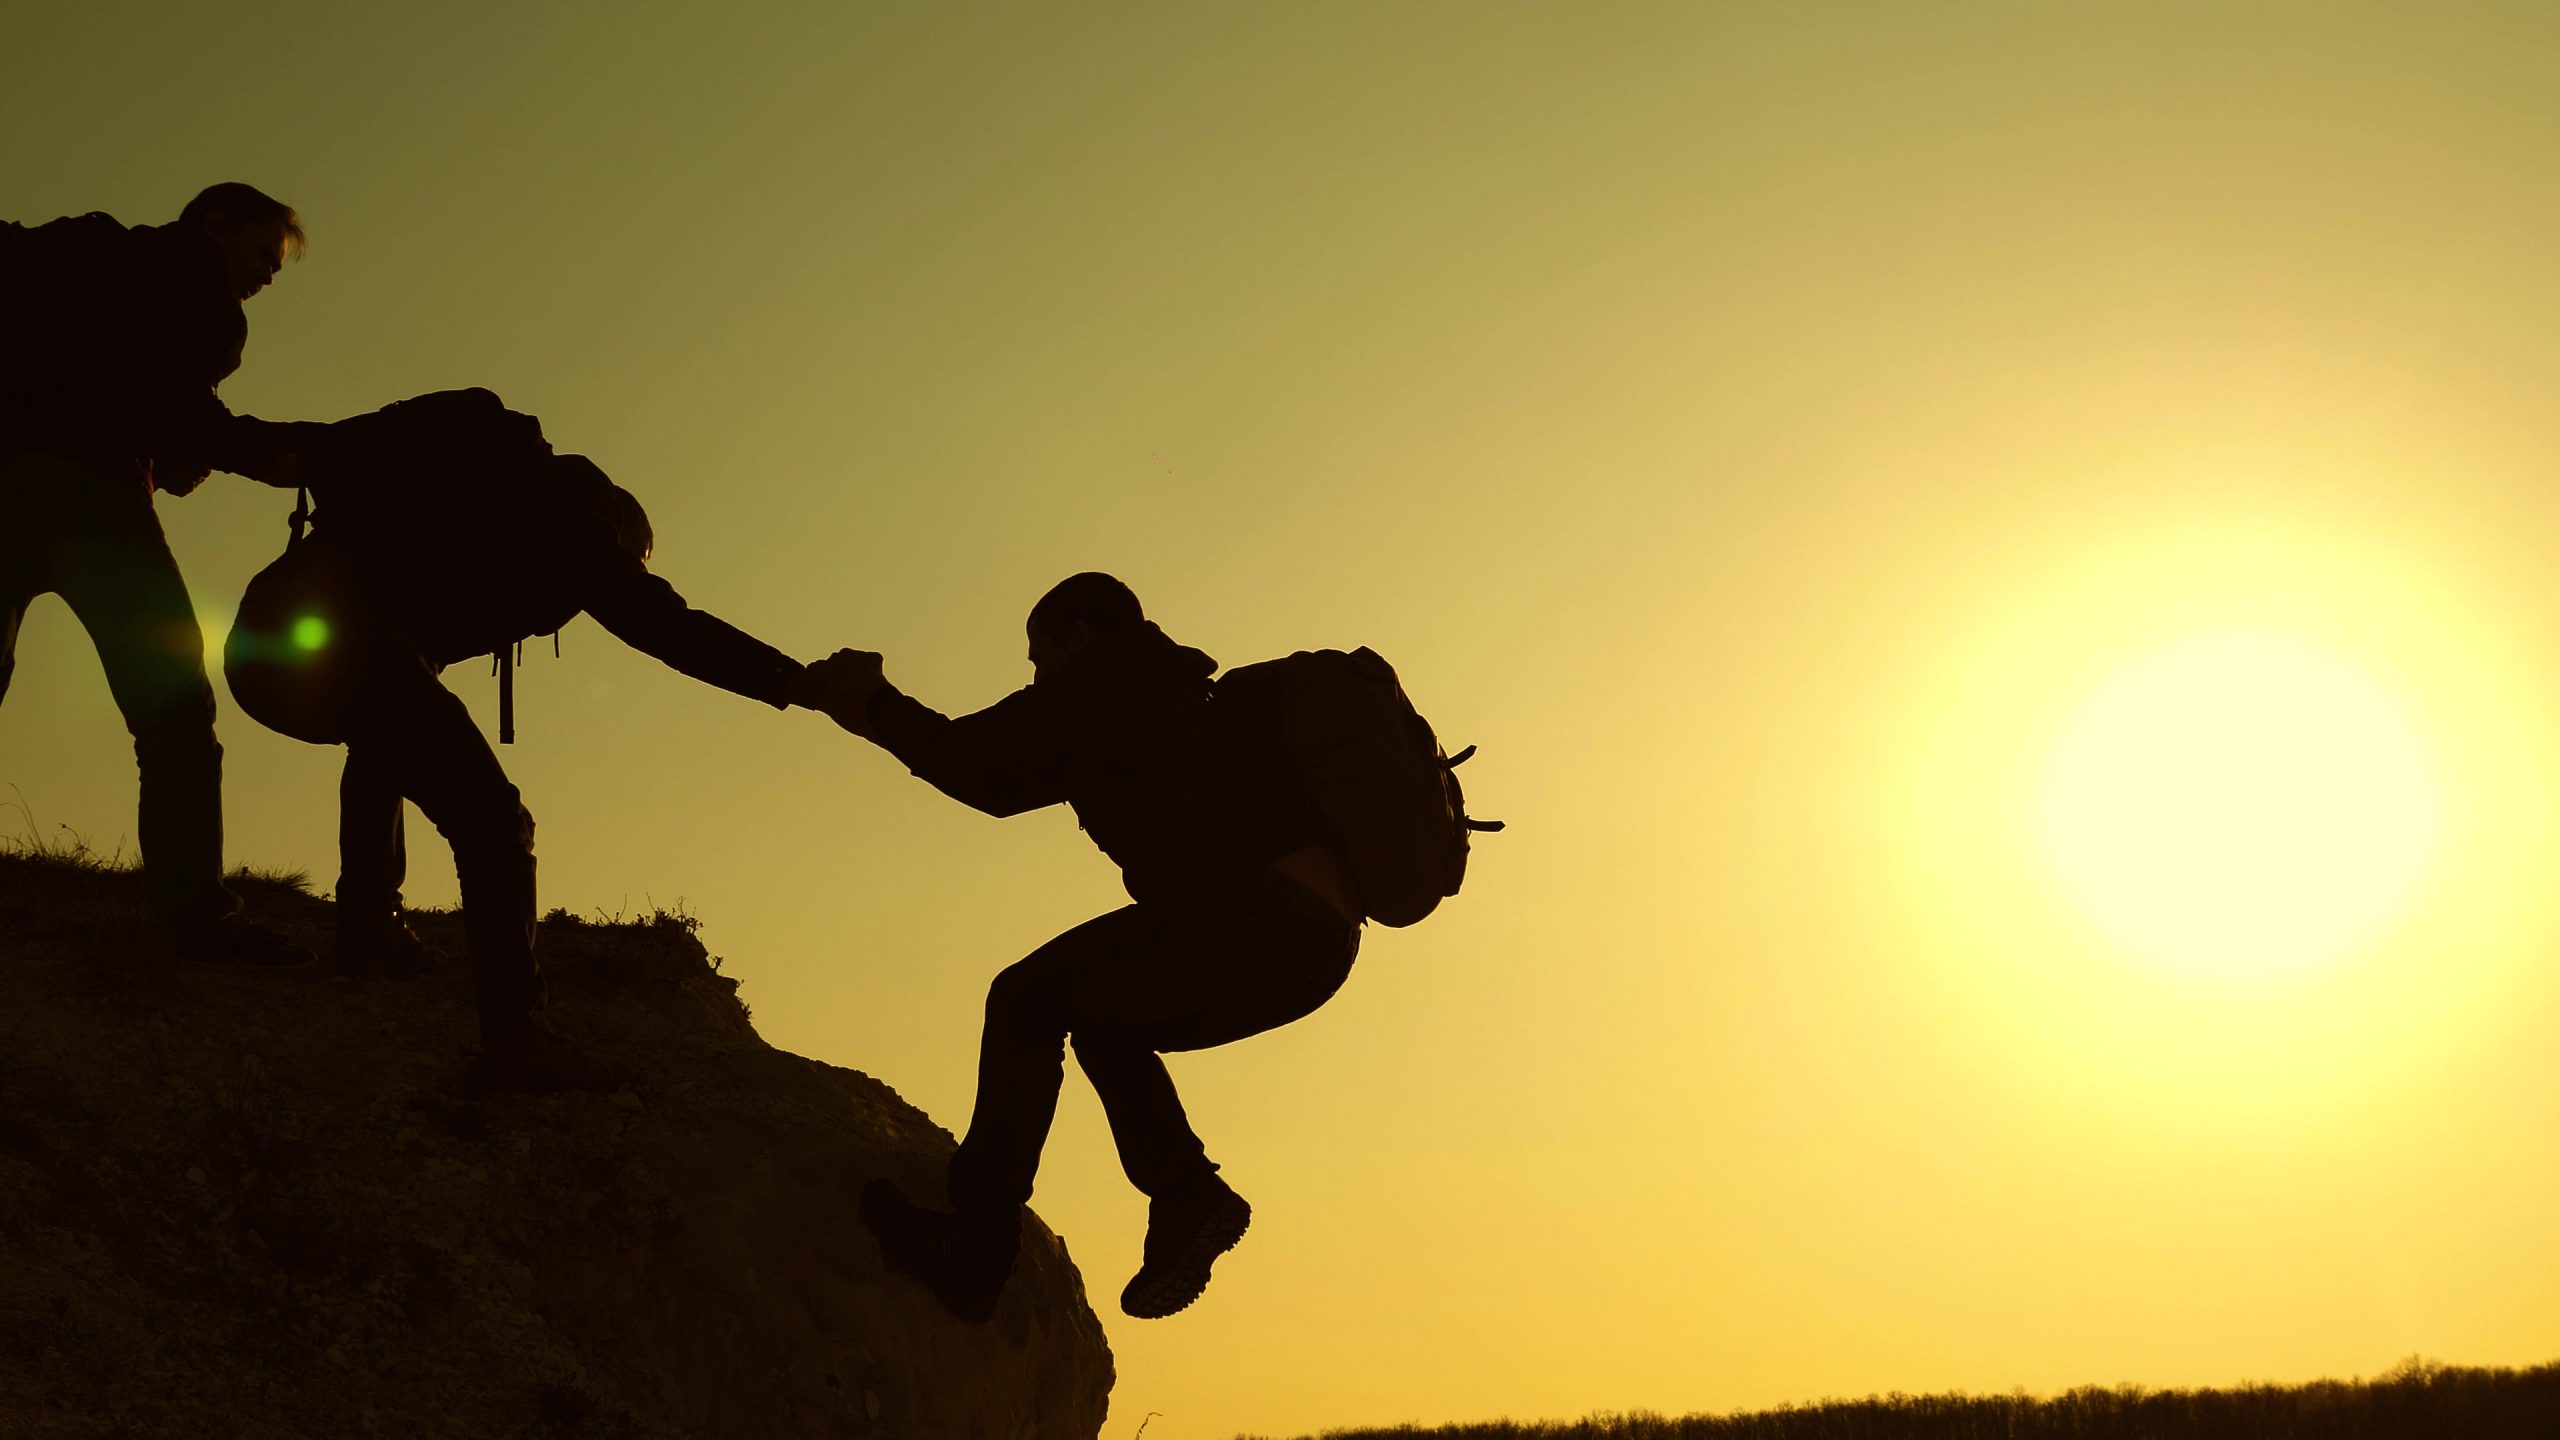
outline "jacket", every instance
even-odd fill
[[[200,465],[256,476],[295,447],[301,428],[232,414],[215,391],[241,364],[247,333],[246,315],[226,283],[211,237],[186,224],[128,227],[99,212],[26,227],[0,221],[0,449],[71,454],[142,478],[159,462],[165,473]]]
[[[863,732],[945,795],[1000,817],[1064,802],[1097,846],[1122,869],[1127,892],[1138,902],[1175,902],[1215,894],[1256,878],[1281,856],[1326,839],[1324,825],[1278,750],[1215,707],[1210,681],[1217,663],[1200,650],[1179,645],[1152,623],[1101,637],[1048,675],[978,712],[950,718],[887,686],[868,699]]]
[[[387,620],[429,663],[439,666],[503,651],[532,636],[556,633],[580,612],[591,614],[614,636],[689,676],[780,708],[802,668],[796,660],[689,604],[617,540],[607,504],[616,487],[584,457],[553,455],[532,418],[504,410],[495,396],[476,389],[422,397],[332,425],[309,448],[309,485],[319,504],[310,541],[338,555],[365,607]]]

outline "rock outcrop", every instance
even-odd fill
[[[988,1439],[1095,1436],[1113,1375],[1105,1340],[1062,1243],[1030,1220],[1023,1263],[990,1325],[952,1321],[920,1286],[886,1271],[853,1209],[862,1184],[884,1174],[935,1204],[951,1137],[877,1080],[768,1047],[684,920],[591,925],[554,914],[541,935],[558,1028],[637,1079],[608,1095],[488,1096],[458,1085],[474,1026],[463,967],[408,981],[349,981],[320,968],[259,974],[203,969],[173,961],[144,917],[137,875],[25,858],[0,860],[0,1433],[13,1437],[457,1437]],[[255,889],[252,913],[318,947],[327,940],[328,906],[280,883]],[[459,954],[458,922],[429,915],[421,931]]]

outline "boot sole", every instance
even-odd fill
[[[1242,1206],[1194,1234],[1179,1256],[1158,1275],[1134,1277],[1120,1299],[1123,1312],[1134,1318],[1152,1319],[1169,1317],[1187,1308],[1205,1292],[1215,1260],[1235,1247],[1249,1230],[1251,1215],[1250,1206]]]

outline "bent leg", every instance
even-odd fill
[[[454,851],[483,1034],[525,1024],[542,1010],[545,987],[532,949],[536,899],[532,818],[467,710],[414,652],[389,652],[368,659],[357,676],[350,718],[350,774],[383,777],[436,825]]]
[[[1077,1059],[1101,1102],[1124,1173],[1135,1188],[1151,1197],[1177,1193],[1194,1186],[1218,1170],[1192,1126],[1168,1071],[1157,1051],[1126,1031],[1084,1030],[1072,1037]]]
[[[1027,1202],[1062,1080],[1063,1042],[1069,1036],[1106,1112],[1125,1171],[1138,1188],[1152,1196],[1189,1186],[1216,1170],[1190,1125],[1159,1052],[1217,1046],[1301,1018],[1328,999],[1346,977],[1357,942],[1356,930],[1293,903],[1257,897],[1222,907],[1129,906],[1070,930],[999,975],[989,994],[976,1109],[950,1173],[955,1206]]]
[[[1135,950],[1149,950],[1150,918],[1133,905],[1101,916],[1068,930],[999,974],[989,988],[979,1060],[977,1091],[969,1126],[948,1167],[949,1189],[954,1208],[964,1214],[1001,1212],[1028,1202],[1063,1080],[1065,1043],[1084,1001],[1079,994],[1114,969],[1114,959]]]
[[[1261,890],[1219,907],[1164,915],[1150,933],[1151,945],[1124,957],[1086,991],[1072,1021],[1075,1053],[1103,1106],[1124,1171],[1135,1187],[1152,1198],[1188,1192],[1218,1170],[1190,1123],[1160,1052],[1212,1048],[1293,1022],[1321,1006],[1343,984],[1357,949],[1357,930],[1286,890]]]

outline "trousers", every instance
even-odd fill
[[[238,911],[241,902],[223,883],[222,751],[215,735],[216,700],[205,668],[203,635],[190,596],[156,515],[152,494],[131,467],[41,453],[0,453],[0,698],[13,678],[16,642],[31,601],[45,593],[59,594],[91,637],[135,751],[140,784],[136,833],[148,884],[165,919],[182,927],[209,922]]]
[[[269,728],[311,743],[347,746],[341,785],[339,908],[341,929],[397,915],[405,873],[404,803],[414,803],[450,844],[454,854],[483,1033],[523,1023],[543,1010],[547,992],[533,948],[537,900],[533,818],[474,719],[368,588],[361,564],[317,539],[300,543],[253,581],[225,651],[225,670],[241,710]]]
[[[1063,1082],[1064,1050],[1070,1042],[1103,1107],[1125,1175],[1149,1197],[1178,1193],[1216,1172],[1189,1120],[1160,1054],[1217,1047],[1301,1019],[1328,1001],[1349,977],[1360,931],[1324,902],[1278,875],[1269,876],[1183,902],[1132,904],[1073,927],[1000,973],[989,987],[973,1116],[947,1171],[951,1202],[963,1214],[991,1214],[1027,1203]]]

